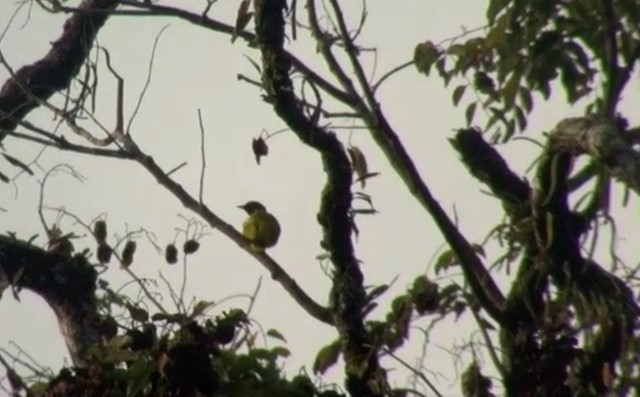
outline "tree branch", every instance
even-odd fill
[[[17,125],[16,120],[20,120],[39,105],[41,101],[45,101],[58,91],[67,88],[80,69],[88,55],[94,40],[99,30],[107,20],[110,11],[116,8],[119,0],[84,0],[80,5],[77,12],[65,22],[62,35],[52,43],[52,47],[43,59],[19,69],[14,76],[6,81],[0,90],[0,130],[13,130]],[[103,12],[90,12],[98,9]],[[0,142],[3,138],[4,134],[0,136]]]
[[[262,53],[264,86],[275,111],[288,125],[300,140],[320,153],[327,176],[327,182],[323,190],[318,218],[324,233],[322,244],[328,251],[335,270],[331,295],[336,327],[342,336],[346,378],[346,388],[353,397],[382,396],[386,385],[376,354],[372,349],[362,314],[365,298],[362,273],[355,257],[351,239],[351,219],[349,215],[352,197],[351,193],[352,173],[347,155],[342,145],[335,135],[320,128],[304,115],[293,92],[293,85],[289,75],[291,65],[283,50],[284,40],[284,11],[287,3],[282,0],[258,0],[254,2],[256,29],[259,47]]]
[[[84,366],[87,362],[87,350],[94,344],[101,340],[97,331],[97,311],[95,297],[97,274],[95,270],[81,254],[71,257],[45,251],[38,247],[11,237],[0,235],[0,293],[10,285],[16,293],[23,288],[31,291],[42,297],[54,311],[72,360],[75,366]]]
[[[614,123],[604,118],[594,117],[582,117],[580,118],[569,118],[559,122],[550,135],[550,143],[556,151],[568,152],[576,156],[587,154],[601,164],[615,177],[636,193],[640,195],[640,155],[623,137],[621,132]]]
[[[186,190],[167,175],[155,162],[152,157],[140,152],[133,155],[136,161],[155,177],[157,181],[178,199],[183,206],[197,214],[213,228],[218,230],[250,254],[269,271],[273,279],[281,284],[293,299],[306,311],[315,318],[327,324],[333,324],[333,320],[328,310],[313,300],[288,274],[282,267],[264,252],[256,252],[250,248],[250,243],[233,226],[227,223],[212,212],[208,207],[191,196]]]

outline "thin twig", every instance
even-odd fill
[[[248,316],[250,314],[253,308],[262,285],[262,281],[263,277],[261,275],[258,280],[258,282],[254,291],[250,298],[250,302],[246,312]]]
[[[168,176],[169,176],[176,172],[188,164],[186,161],[184,161],[166,173],[167,175]]]
[[[2,32],[1,34],[0,32],[0,44],[4,38],[9,30],[14,20],[17,16],[20,11],[24,6],[26,4],[24,1],[23,3],[18,5],[15,9],[14,11]]]
[[[183,269],[182,278],[179,296],[179,302],[182,306],[183,311],[186,313],[187,311],[186,304],[185,306],[184,299],[184,295],[186,288],[188,272],[187,267],[187,255],[183,255]]]
[[[6,372],[6,376],[9,377],[11,385],[13,390],[12,391],[16,397],[19,395],[19,391],[20,390],[25,390],[28,397],[33,395],[33,394],[23,380],[4,358],[0,353],[0,363],[4,367]],[[19,390],[14,390],[14,386],[18,386]],[[18,385],[14,385],[15,382]]]
[[[329,0],[332,6],[337,22],[341,37],[345,47],[345,51],[349,59],[365,99],[371,110],[377,108],[377,104],[371,87],[366,77],[362,66],[357,57],[358,51],[352,39],[349,35],[342,10],[337,0]]]
[[[164,25],[160,30],[156,37],[155,37],[149,62],[147,74],[144,86],[140,94],[133,112],[130,118],[125,132],[129,136],[132,124],[141,107],[142,103],[147,91],[150,84],[153,68],[155,56],[160,37],[163,33],[170,25]]]
[[[439,397],[444,397],[438,390],[432,382],[421,372],[417,370],[407,363],[401,358],[393,353],[392,351],[388,349],[383,347],[382,350],[387,354],[398,362],[404,367],[413,373],[427,385],[435,395]]]
[[[180,301],[179,298],[175,292],[175,291],[171,284],[162,273],[163,272],[159,272],[159,276],[161,279],[165,284],[170,294],[170,296],[179,313],[181,309]]]
[[[206,166],[205,140],[204,128],[201,111],[202,110],[198,109],[198,116],[200,131],[200,136],[201,140],[200,144],[201,152],[201,168],[199,188],[199,201],[201,205],[203,202],[203,190],[205,174]]]
[[[383,75],[377,82],[373,84],[372,89],[372,93],[373,91],[374,95],[377,90],[385,80],[391,77],[395,74],[413,65],[415,61],[411,60],[394,67]]]
[[[495,348],[488,333],[485,325],[479,315],[476,309],[473,308],[471,304],[470,305],[472,314],[480,330],[482,336],[484,340],[488,351],[492,361],[495,367],[501,375],[503,379],[506,379],[507,373],[504,367],[500,361]]]

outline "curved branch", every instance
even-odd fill
[[[362,312],[365,299],[363,276],[355,257],[351,239],[352,225],[350,217],[352,173],[346,151],[335,135],[321,128],[305,116],[293,91],[293,86],[289,73],[291,65],[283,50],[284,38],[284,11],[287,4],[284,0],[258,0],[254,2],[256,29],[259,47],[262,53],[264,87],[277,114],[292,130],[300,140],[320,153],[328,180],[323,190],[318,220],[323,229],[323,247],[328,250],[335,270],[331,295],[336,328],[342,336],[347,389],[353,397],[371,397],[383,395],[385,380],[380,368],[377,355],[371,348],[370,338],[365,328]]]
[[[603,166],[615,177],[636,193],[640,195],[640,153],[633,149],[630,143],[625,140],[622,133],[613,122],[601,117],[581,117],[579,118],[569,118],[559,122],[550,135],[549,140],[555,151],[563,151],[576,156],[583,155],[588,155]]]
[[[313,300],[288,274],[282,267],[264,252],[257,252],[251,249],[250,244],[235,228],[213,213],[208,207],[191,196],[184,188],[169,177],[155,162],[152,157],[140,152],[133,155],[136,161],[155,177],[157,181],[176,197],[182,205],[200,216],[213,228],[218,230],[249,253],[268,270],[275,281],[279,282],[294,300],[313,317],[327,324],[333,324],[333,320],[328,310]]]

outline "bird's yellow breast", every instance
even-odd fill
[[[278,241],[281,231],[279,223],[274,216],[267,212],[255,212],[246,219],[243,224],[243,235],[252,242],[252,247],[257,250],[262,250],[274,246]]]

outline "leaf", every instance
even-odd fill
[[[364,201],[370,205],[372,208],[373,206],[371,196],[363,192],[355,192],[354,195],[354,200],[357,199]]]
[[[260,158],[267,155],[269,151],[269,149],[267,145],[265,140],[261,137],[257,138],[252,139],[252,150],[256,159],[257,164],[260,165]]]
[[[266,335],[272,338],[279,340],[283,342],[286,342],[286,339],[284,337],[278,330],[274,329],[269,329],[266,333]]]
[[[354,146],[350,146],[347,150],[349,156],[351,161],[353,171],[356,173],[361,181],[361,185],[364,189],[365,185],[365,179],[362,178],[368,174],[368,167],[367,163],[366,158],[362,152],[358,147]]]
[[[515,104],[516,97],[520,83],[521,75],[518,73],[512,73],[511,77],[504,86],[501,91],[503,99],[505,106],[505,110],[511,109]]]
[[[459,292],[461,289],[459,285],[455,284],[450,284],[443,288],[440,292],[440,297],[444,299],[445,298],[447,298],[451,296],[456,296],[455,294]]]
[[[250,56],[245,55],[245,57],[257,71],[258,75],[262,75],[262,71],[260,65],[256,61],[249,57]]]
[[[148,321],[149,317],[149,315],[147,311],[143,309],[133,306],[127,306],[130,315],[132,320],[143,323]]]
[[[458,261],[457,257],[452,250],[447,250],[441,254],[436,261],[434,268],[436,276],[440,271],[445,270],[449,267],[456,264]]]
[[[476,253],[484,258],[486,258],[486,254],[483,246],[481,245],[476,243],[472,243],[471,246],[472,250]]]
[[[486,15],[488,21],[491,26],[495,20],[496,16],[509,4],[509,0],[491,0],[487,8]]]
[[[516,131],[516,125],[514,120],[509,120],[506,125],[506,130],[505,135],[503,139],[503,142],[507,142],[513,135]]]
[[[10,180],[6,175],[1,172],[0,173],[0,180],[1,180],[6,183],[9,183],[10,181]]]
[[[113,349],[109,349],[106,353],[104,358],[104,362],[107,363],[117,364],[118,363],[135,361],[139,358],[139,354],[135,352],[129,350]]]
[[[440,56],[440,52],[434,43],[430,41],[426,41],[417,45],[414,51],[414,63],[418,71],[428,76],[431,68]]]
[[[520,131],[524,131],[526,129],[527,125],[527,119],[522,109],[518,106],[516,106],[514,112],[515,110],[515,115],[517,124]]]
[[[377,286],[370,291],[365,298],[365,302],[368,303],[373,301],[382,295],[389,289],[389,285],[384,284],[382,285]]]
[[[147,388],[150,382],[150,378],[156,367],[152,361],[142,360],[137,360],[128,368],[127,373],[128,382],[126,395],[131,396],[142,395],[144,389]]]
[[[2,153],[2,154],[7,161],[11,164],[21,169],[31,175],[34,175],[33,171],[25,164],[16,158],[4,153]]]
[[[375,302],[371,302],[369,303],[364,305],[363,309],[362,310],[362,317],[365,318],[374,310],[378,307],[378,304]]]
[[[279,357],[283,357],[285,358],[290,356],[291,355],[290,350],[282,346],[278,346],[271,349],[272,354]]]
[[[247,26],[253,15],[253,13],[248,11],[251,3],[250,0],[242,0],[239,6],[237,13],[233,34],[231,40],[232,44],[236,40],[238,36],[244,29]]]
[[[324,374],[331,366],[335,365],[340,355],[341,349],[341,344],[340,340],[336,340],[330,344],[323,347],[317,354],[313,364],[313,370],[314,374]]]
[[[378,172],[370,172],[366,174],[359,177],[354,181],[356,182],[360,182],[362,186],[363,184],[364,186],[364,181],[366,180],[380,175],[380,173]]]
[[[488,74],[484,72],[479,71],[474,74],[474,85],[477,90],[485,94],[493,94],[495,91],[495,84],[492,78]]]
[[[465,113],[465,115],[467,126],[471,126],[474,117],[477,106],[477,102],[471,102],[467,107]]]
[[[199,316],[203,314],[211,307],[215,305],[215,302],[211,301],[198,301],[194,306],[190,317],[195,317]]]
[[[460,85],[454,89],[452,97],[454,106],[457,106],[464,94],[467,87],[466,85]]]
[[[465,55],[466,51],[466,47],[462,44],[454,44],[447,49],[447,53],[454,56],[461,57]]]
[[[39,234],[35,234],[33,235],[27,240],[27,244],[31,245],[35,240],[35,239],[39,237]]]
[[[378,211],[374,209],[354,209],[353,208],[352,213],[356,214],[373,215],[378,213]]]
[[[327,253],[321,253],[316,256],[316,260],[321,261],[328,260],[330,257],[331,256]]]
[[[519,97],[520,101],[526,112],[528,114],[532,111],[533,107],[533,102],[530,90],[528,88],[524,87],[520,87],[519,93]]]

